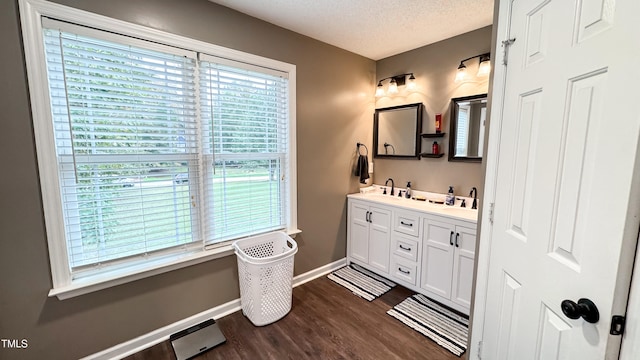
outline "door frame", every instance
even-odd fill
[[[492,216],[496,190],[500,138],[501,136],[504,93],[506,81],[506,68],[503,64],[504,54],[501,41],[509,38],[511,4],[512,0],[494,0],[494,18],[492,35],[491,58],[492,74],[489,82],[488,101],[488,131],[486,131],[485,152],[483,156],[485,167],[485,174],[482,204],[479,216],[479,232],[476,247],[476,257],[475,282],[472,300],[470,334],[467,359],[471,360],[480,359],[481,351],[480,343],[484,337],[484,328],[491,243],[493,229]]]
[[[501,131],[503,123],[503,105],[505,90],[507,68],[503,63],[505,56],[505,51],[502,41],[510,39],[511,13],[513,0],[494,0],[494,16],[491,53],[492,71],[488,92],[489,126],[483,157],[485,166],[485,180],[480,212],[478,241],[476,245],[477,259],[475,273],[475,281],[471,313],[471,325],[467,359],[472,360],[484,358],[482,353],[481,342],[484,337],[484,329],[492,235],[493,231],[492,216],[496,190]],[[623,336],[619,360],[633,360],[637,356],[637,352],[640,348],[640,231],[639,228],[635,246],[635,264],[631,275],[634,281],[631,282],[626,315],[627,325]],[[634,181],[634,187],[632,191],[640,200],[640,175]],[[640,154],[637,154],[635,168],[640,170]],[[640,144],[636,151],[640,152]],[[508,48],[506,52],[508,59]]]
[[[634,269],[632,275],[632,279],[628,303],[627,303],[626,324],[627,322],[626,328],[623,334],[621,350],[619,360],[633,360],[637,358],[637,355],[640,350],[640,271],[640,232],[639,230],[638,243],[636,246]]]

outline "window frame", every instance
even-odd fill
[[[291,64],[227,48],[182,36],[42,0],[19,0],[20,15],[31,104],[31,111],[38,163],[39,175],[51,269],[52,287],[49,296],[56,296],[60,299],[65,299],[221,257],[233,255],[230,242],[205,246],[192,253],[155,258],[140,265],[110,271],[74,280],[69,267],[62,205],[56,157],[52,119],[44,48],[42,18],[47,17],[62,21],[158,43],[276,70],[288,73],[289,83],[289,135],[288,144],[289,156],[288,171],[290,176],[288,184],[287,195],[289,201],[286,232],[291,235],[299,233],[297,222],[296,127],[296,66]]]

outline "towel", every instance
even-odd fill
[[[360,183],[365,184],[366,184],[366,180],[369,179],[368,164],[368,159],[367,155],[359,155],[356,167],[355,176],[359,176]]]

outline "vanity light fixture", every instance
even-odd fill
[[[470,57],[461,61],[456,74],[455,81],[457,83],[461,82],[467,79],[468,75],[467,72],[467,68],[464,63],[469,60],[476,58],[479,58],[479,63],[478,70],[476,76],[479,77],[484,77],[488,76],[491,70],[490,61],[490,53],[485,53]]]
[[[386,94],[397,94],[399,91],[398,86],[406,85],[406,89],[413,92],[416,88],[415,79],[414,73],[407,73],[405,74],[397,75],[381,79],[378,83],[375,95],[377,97],[383,96]],[[390,79],[386,92],[382,83],[384,81]],[[407,75],[409,78],[407,79]]]

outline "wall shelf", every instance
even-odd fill
[[[423,138],[439,138],[443,137],[446,133],[442,132],[440,133],[422,133],[421,136]]]
[[[421,157],[432,158],[439,158],[444,156],[444,153],[435,154],[429,153],[421,153],[420,155]]]

